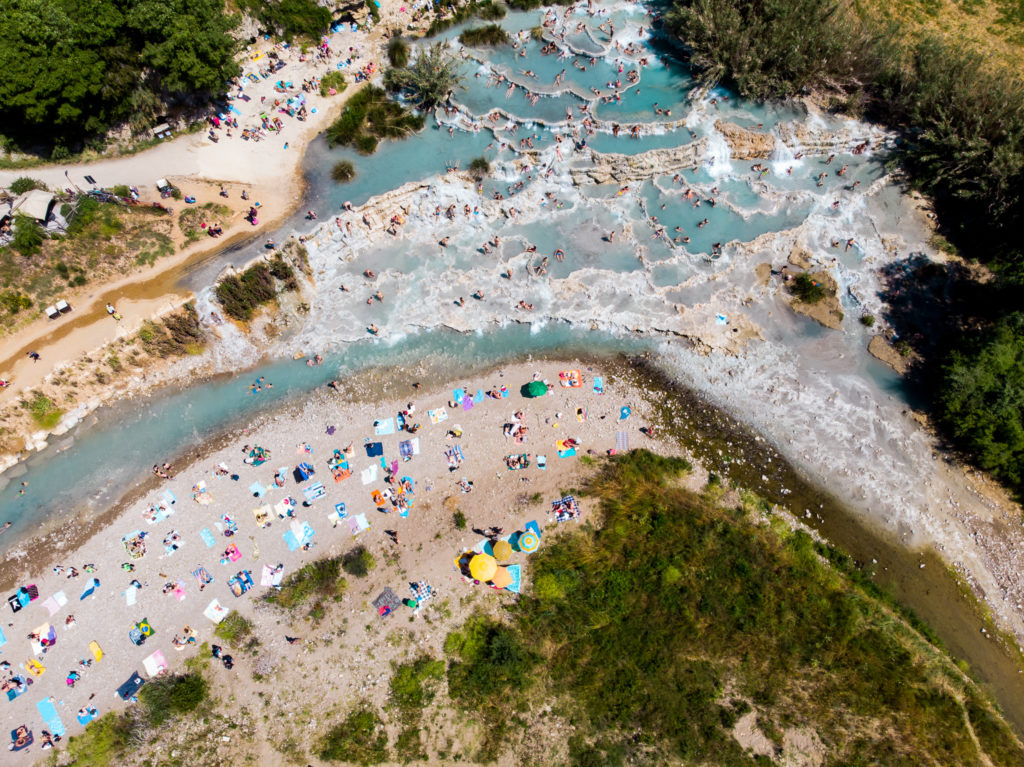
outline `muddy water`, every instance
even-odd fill
[[[925,622],[939,638],[945,648],[955,657],[967,662],[971,676],[991,694],[1017,733],[1024,737],[1024,659],[1011,642],[988,638],[980,631],[984,625],[992,636],[992,623],[986,620],[976,599],[965,591],[934,550],[916,551],[893,539],[891,533],[883,530],[810,481],[762,438],[665,373],[654,359],[638,360],[634,373],[653,386],[672,392],[665,409],[666,422],[706,468],[729,480],[734,486],[752,489],[771,503],[788,508],[833,545],[850,555],[879,586]],[[780,486],[792,491],[785,494],[771,490]]]

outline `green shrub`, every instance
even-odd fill
[[[347,573],[355,577],[365,577],[376,565],[375,559],[371,553],[363,546],[357,546],[348,552],[343,556],[341,565],[343,570]]]
[[[230,317],[242,321],[249,321],[258,307],[275,299],[277,294],[274,279],[266,263],[257,263],[240,274],[228,275],[218,283],[215,289],[215,295],[225,311]]]
[[[387,50],[388,58],[391,66],[402,68],[408,66],[410,55],[410,51],[408,43],[400,37],[393,37],[389,42]]]
[[[180,309],[165,316],[159,324],[146,320],[137,336],[142,347],[148,354],[158,357],[179,356],[198,353],[205,346],[206,338],[201,326],[198,315],[193,305],[189,302]]]
[[[390,700],[402,713],[403,717],[418,716],[421,710],[428,706],[436,696],[436,682],[445,676],[445,662],[426,656],[422,656],[414,661],[400,665],[392,663],[393,673],[390,683]]]
[[[374,23],[379,23],[381,19],[378,3],[374,0],[365,0],[365,4],[369,11],[372,19]]]
[[[490,173],[490,164],[485,157],[477,157],[472,160],[469,166],[469,173],[478,179],[481,179]]]
[[[30,256],[39,252],[41,248],[43,237],[41,229],[35,220],[25,215],[17,214],[14,220],[14,229],[11,247],[18,251],[22,256]]]
[[[388,757],[387,738],[382,721],[370,708],[364,707],[353,711],[341,722],[330,729],[319,741],[316,748],[316,753],[319,758],[328,761],[351,762],[366,766],[386,761]]]
[[[332,180],[338,183],[346,183],[352,180],[356,174],[354,166],[350,161],[344,160],[338,160],[332,168],[331,175]]]
[[[322,77],[320,83],[320,92],[321,96],[327,96],[332,88],[338,93],[343,92],[347,86],[346,78],[343,72],[339,70],[331,70]]]
[[[110,190],[113,195],[124,198],[130,198],[131,194],[130,188],[126,185],[115,185]]]
[[[876,319],[873,315],[869,314],[865,314],[860,317],[860,323],[866,327],[870,328],[875,325]]]
[[[191,712],[200,706],[208,697],[209,684],[201,673],[188,673],[167,675],[149,681],[139,690],[139,700],[151,725],[159,725],[174,716]]]
[[[468,28],[459,34],[459,41],[467,47],[496,46],[510,43],[510,38],[503,28],[496,24],[490,24],[485,26]]]
[[[214,635],[218,638],[232,645],[236,646],[252,635],[254,623],[236,610],[232,610],[215,628]]]
[[[25,309],[30,308],[33,304],[32,300],[26,295],[15,289],[0,291],[0,306],[10,314],[14,315]]]
[[[9,192],[14,196],[19,196],[29,191],[36,189],[45,189],[46,187],[43,183],[35,179],[28,177],[20,177],[11,182],[9,188]]]
[[[316,40],[329,29],[332,19],[332,15],[329,9],[320,5],[314,0],[238,0],[239,8],[254,17],[268,30],[289,41],[298,38]]]
[[[71,736],[67,742],[67,756],[72,764],[93,767],[118,767],[125,763],[123,757],[130,745],[131,724],[127,716],[122,713],[108,712],[91,722],[85,730],[79,734]]]
[[[461,510],[457,510],[453,516],[453,522],[456,529],[465,529],[467,526],[467,519],[465,515]]]
[[[384,85],[391,92],[404,92],[409,99],[421,109],[429,109],[444,102],[452,91],[461,88],[461,62],[452,52],[446,43],[436,42],[426,49],[421,49],[416,59],[408,67],[388,69],[384,74]]]
[[[342,561],[340,557],[328,557],[311,562],[286,577],[278,590],[269,592],[264,598],[266,602],[288,609],[293,609],[304,604],[311,599],[324,600],[329,599],[334,600],[341,599],[348,587],[347,581],[341,575]]]
[[[811,304],[817,303],[826,298],[827,292],[823,286],[806,273],[800,273],[793,278],[789,285],[790,292],[802,303]]]
[[[379,139],[404,137],[421,129],[425,123],[424,117],[413,113],[394,101],[390,100],[382,89],[369,85],[351,97],[342,113],[328,128],[325,135],[330,146],[343,145],[352,146],[365,155],[375,152]]]

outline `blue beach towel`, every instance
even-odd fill
[[[566,458],[575,456],[576,452],[575,448],[571,448],[563,451],[558,451],[559,458]]]
[[[485,395],[482,389],[478,389],[477,393],[473,396],[473,401],[476,405],[484,401]]]
[[[50,700],[47,698],[37,702],[37,708],[52,735],[58,735],[62,737],[66,734],[65,728],[54,706]]]
[[[284,533],[283,538],[290,552],[296,551],[301,546],[293,533],[290,530]]]
[[[603,377],[598,376],[594,376],[593,381],[593,391],[599,395],[604,393],[604,388]]]
[[[212,532],[211,532],[209,528],[203,528],[200,532],[200,536],[202,540],[208,548],[212,548],[216,543],[216,539]]]
[[[462,403],[465,396],[465,390],[461,388],[453,390],[453,400],[458,404]]]
[[[77,715],[77,719],[80,725],[84,726],[91,722],[98,716],[98,712],[93,714],[91,711],[95,711],[95,707],[90,710],[86,709],[84,713]]]
[[[375,421],[374,426],[375,435],[379,436],[383,435],[387,435],[395,433],[395,426],[393,418],[387,418],[387,419]]]
[[[257,481],[249,487],[249,491],[255,496],[259,498],[263,497],[267,492],[267,488],[262,485]]]
[[[530,531],[534,532],[539,539],[541,536],[541,531],[539,525],[536,521],[530,521],[524,525],[524,529]]]
[[[514,593],[520,593],[521,589],[521,565],[510,565],[506,568],[509,574],[512,578],[512,582],[505,588]]]
[[[628,406],[622,406],[620,410],[620,421],[625,420],[631,415],[631,408]]]

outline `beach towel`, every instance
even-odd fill
[[[505,589],[517,594],[521,592],[521,565],[515,564],[517,565],[508,565],[506,569],[512,578],[512,582]]]
[[[202,540],[208,548],[212,548],[216,544],[216,539],[212,532],[209,528],[203,528],[200,532],[200,536]]]
[[[387,418],[383,420],[374,420],[374,431],[376,436],[387,435],[395,433],[395,423],[393,418]]]
[[[599,376],[595,376],[593,379],[593,389],[594,393],[599,395],[603,395],[604,391],[604,386],[603,377]]]
[[[267,493],[267,488],[262,485],[257,481],[250,485],[249,490],[255,497],[260,498]]]
[[[622,406],[620,409],[620,416],[619,420],[622,421],[627,419],[631,414],[631,408],[628,406]]]
[[[92,595],[100,585],[100,580],[92,578],[86,583],[79,600],[81,601]]]
[[[145,682],[145,681],[138,672],[134,672],[127,681],[117,688],[116,693],[121,699],[126,701],[134,696]]]
[[[353,517],[349,517],[347,521],[352,535],[354,537],[364,530],[368,529],[370,526],[365,514],[360,514]]]
[[[303,495],[308,503],[312,503],[313,501],[326,495],[326,490],[322,482],[317,482],[312,485],[303,489]]]
[[[628,431],[616,431],[616,440],[615,453],[624,453],[629,451]]]
[[[211,620],[213,623],[218,624],[225,618],[229,611],[221,605],[217,599],[213,599],[204,611],[204,616]]]
[[[284,575],[283,568],[276,571],[268,565],[263,565],[261,576],[261,586],[271,587],[280,585]]]
[[[48,610],[50,616],[54,615],[62,607],[67,604],[67,598],[63,591],[55,593],[55,594],[43,602],[43,606]]]
[[[290,498],[285,498],[274,506],[274,510],[281,519],[283,519],[294,515],[295,501]]]
[[[50,733],[55,736],[63,737],[66,733],[65,728],[53,704],[48,697],[37,703],[37,708]]]
[[[6,638],[1,628],[0,631],[0,646],[4,646],[7,642]]]
[[[383,455],[383,444],[379,442],[369,442],[364,445],[367,456],[372,458]]]
[[[478,404],[484,401],[485,395],[482,389],[478,389],[477,393],[474,395],[473,400],[474,404]]]
[[[334,509],[327,514],[327,519],[334,527],[339,522],[347,517],[347,512],[344,502],[335,505]]]
[[[311,542],[315,532],[308,522],[295,520],[291,524],[291,531],[302,545]]]
[[[569,449],[561,450],[557,451],[558,456],[561,458],[566,458],[576,456],[576,452],[575,448],[567,448]]]
[[[146,522],[150,524],[156,524],[168,518],[173,514],[173,510],[162,504],[152,506],[143,513],[143,517]]]
[[[536,455],[536,464],[538,469],[542,470],[546,470],[547,466],[547,460],[545,455]]]
[[[169,490],[164,490],[162,494],[163,499],[171,505],[175,505],[177,500],[175,495]]]
[[[463,398],[462,403],[463,410],[466,411],[471,410],[474,406],[473,399],[467,396]]]
[[[232,562],[238,561],[242,557],[242,553],[236,544],[230,544],[226,550],[228,557]]]
[[[205,567],[199,566],[191,572],[202,587],[210,583],[214,580]]]
[[[175,588],[172,592],[178,601],[180,602],[184,600],[186,596],[185,585],[183,581],[178,580]]]
[[[143,663],[145,669],[150,678],[152,678],[159,675],[167,669],[167,662],[161,650],[157,650],[145,659]]]
[[[524,525],[524,530],[530,531],[536,534],[539,539],[541,536],[541,530],[539,524],[535,521],[530,521]]]
[[[375,465],[369,467],[361,472],[361,480],[363,485],[371,484],[377,480],[378,467]]]
[[[77,720],[81,726],[85,726],[96,718],[98,717],[98,711],[95,707],[91,706],[81,710],[81,713],[77,714]]]
[[[462,387],[457,389],[453,390],[453,399],[456,404],[461,404],[465,396],[465,391]]]
[[[438,424],[448,419],[448,415],[444,407],[433,410],[428,410],[428,416],[432,424]]]
[[[404,459],[408,459],[419,452],[418,449],[418,438],[414,440],[405,440],[399,443],[399,450],[400,456]]]
[[[126,605],[131,606],[136,605],[138,589],[136,586],[129,586],[124,593],[126,600]]]

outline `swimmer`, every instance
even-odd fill
[[[368,328],[368,331],[372,334],[376,335],[379,333],[379,329],[375,324],[371,324]]]

